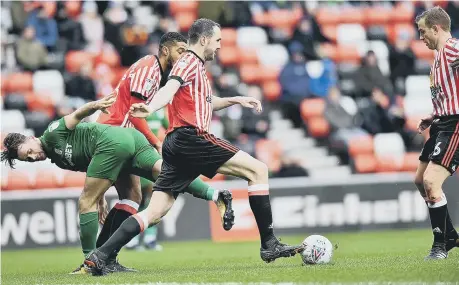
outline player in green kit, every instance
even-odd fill
[[[40,161],[50,158],[52,163],[63,169],[86,172],[86,178],[84,188],[79,199],[80,239],[84,255],[95,248],[99,221],[99,216],[104,226],[99,238],[105,233],[113,233],[125,219],[137,212],[141,198],[141,194],[124,185],[125,179],[133,174],[155,181],[161,170],[162,159],[159,154],[151,145],[142,133],[134,129],[117,127],[95,123],[80,123],[82,119],[92,114],[98,110],[105,111],[115,100],[115,96],[108,96],[100,100],[85,104],[73,113],[51,123],[40,138],[28,137],[18,133],[9,133],[4,140],[4,149],[1,155],[1,161],[5,161],[13,168],[16,159],[31,162]],[[228,213],[234,216],[231,207],[231,193],[227,191],[220,192],[211,188],[200,180],[196,180],[186,191],[194,196],[206,200],[212,200],[217,197],[217,204],[225,204],[222,216],[224,224],[232,221],[227,221]],[[113,184],[117,190],[120,201],[128,201],[120,205],[119,209],[130,214],[109,223],[108,219],[110,215],[106,216],[107,206],[103,195]],[[133,271],[117,263],[116,258],[118,253],[113,251],[108,272]],[[112,216],[117,216],[117,209],[113,208],[115,214]]]
[[[145,246],[145,248],[160,251],[162,250],[162,246],[157,242],[157,235],[158,229],[157,225],[153,225],[147,229],[141,234],[133,238],[126,246],[127,249],[143,250]],[[161,129],[168,129],[169,123],[164,108],[147,117],[146,120],[150,129],[157,138]],[[142,177],[140,179],[142,196],[143,198],[141,203],[139,207],[139,212],[145,209],[149,203],[153,188],[153,183],[149,180]]]

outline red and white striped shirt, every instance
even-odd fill
[[[132,65],[126,72],[115,89],[117,93],[117,97],[115,103],[109,108],[110,114],[101,113],[97,121],[100,123],[126,127],[132,127],[132,125],[129,121],[129,110],[131,105],[135,103],[150,103],[155,93],[159,90],[161,78],[163,72],[159,60],[156,56],[149,55],[142,58]]]
[[[209,132],[209,128],[212,117],[213,108],[212,103],[212,98],[213,94],[210,82],[207,76],[203,60],[191,51],[186,51],[173,67],[168,78],[178,80],[181,84],[181,86],[168,106],[168,116],[170,124],[167,133],[177,128],[185,126],[191,126],[196,128],[202,132]]]
[[[434,111],[434,115],[439,116],[459,115],[459,68],[452,68],[450,65],[453,61],[459,57],[459,41],[454,38],[450,38],[443,49],[435,53],[435,59],[430,72],[430,83],[431,95]]]

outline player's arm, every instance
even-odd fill
[[[112,105],[116,101],[116,97],[113,93],[97,101],[90,102],[85,104],[72,113],[64,117],[65,125],[69,130],[73,130],[84,118],[89,116],[96,112],[96,111],[100,110],[105,113],[109,113],[106,109]]]
[[[130,115],[129,120],[137,130],[141,132],[146,137],[150,144],[156,147],[157,148],[161,143],[159,139],[154,135],[149,126],[147,122],[144,118],[138,118],[131,116]]]
[[[171,101],[181,85],[179,81],[174,78],[167,81],[165,86],[160,89],[153,98],[149,105],[143,104],[145,103],[140,103],[132,104],[130,108],[130,112],[132,117],[142,118],[146,118],[152,113],[153,113],[167,105]]]
[[[447,62],[451,65],[452,68],[459,68],[459,42],[458,42],[451,44],[447,44],[445,47],[445,54]]]
[[[212,101],[213,109],[216,111],[223,109],[236,104],[239,104],[244,107],[253,109],[254,107],[257,112],[261,112],[262,110],[261,102],[255,98],[249,97],[238,96],[234,97],[222,98],[215,96],[213,96]]]

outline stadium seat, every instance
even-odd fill
[[[411,48],[417,59],[423,59],[430,62],[433,62],[435,55],[434,51],[428,49],[424,42],[419,40],[416,40],[411,43]]]
[[[364,21],[364,9],[363,9],[358,6],[353,6],[355,7],[349,7],[345,8],[340,11],[340,23],[355,24],[362,24]]]
[[[200,175],[200,179],[205,182],[213,182],[224,181],[225,179],[225,175],[218,173],[211,179],[203,175]]]
[[[354,167],[356,172],[359,173],[372,173],[376,171],[377,163],[376,157],[374,155],[368,154],[361,154],[354,157],[353,162]]]
[[[324,99],[318,98],[315,98],[311,99],[305,99],[301,102],[300,106],[300,110],[302,118],[306,121],[314,117],[318,117],[322,116],[325,110],[326,105]]]
[[[363,56],[370,50],[374,51],[376,56],[378,60],[383,59],[387,59],[389,56],[389,50],[386,43],[384,41],[378,40],[371,40],[366,42],[366,44],[361,44],[357,46],[360,55]]]
[[[370,40],[377,40],[386,41],[388,36],[387,33],[386,27],[382,25],[372,25],[367,28],[367,39]]]
[[[357,46],[342,45],[338,45],[337,48],[337,62],[343,62],[360,63],[361,59],[360,55],[358,51]]]
[[[236,46],[237,42],[237,33],[236,29],[232,28],[223,28],[221,29],[222,39],[222,47],[235,46]]]
[[[25,99],[27,103],[28,110],[31,111],[42,111],[46,113],[51,117],[55,116],[54,115],[54,105],[55,105],[51,97],[46,93],[29,92],[25,94]]]
[[[83,64],[89,61],[93,61],[94,57],[94,55],[88,52],[80,51],[70,51],[66,54],[65,59],[65,67],[68,72],[77,73],[80,69]]]
[[[217,55],[218,55],[219,62],[224,66],[230,66],[235,65],[239,63],[240,59],[239,49],[237,47],[233,46],[222,46],[222,49],[218,51]]]
[[[62,187],[62,183],[60,183],[56,176],[56,175],[55,171],[50,171],[46,169],[38,169],[36,173],[35,179],[35,183],[33,183],[33,188],[38,189],[50,189]]]
[[[30,189],[32,185],[31,176],[27,171],[17,169],[13,171],[11,170],[8,171],[7,178],[5,182],[2,181],[2,190],[25,190]]]
[[[330,126],[327,120],[323,117],[312,117],[306,122],[307,126],[308,132],[312,137],[317,138],[323,138],[327,137],[330,133]]]
[[[64,5],[65,5],[65,10],[68,17],[72,18],[76,18],[80,15],[81,11],[81,1],[77,0],[73,1],[66,1]]]
[[[1,115],[2,128],[2,132],[20,131],[24,129],[26,125],[24,115],[18,110],[2,110]]]
[[[306,64],[306,70],[310,78],[316,79],[322,76],[324,71],[324,65],[323,61],[318,60],[314,60],[312,61],[308,61]]]
[[[395,5],[390,14],[390,21],[396,23],[403,23],[410,24],[412,25],[414,18],[414,9],[413,5],[411,5],[404,3],[399,3]]]
[[[302,11],[299,9],[292,10],[284,9],[271,9],[268,14],[268,25],[274,28],[282,29],[288,31],[292,32],[302,16]]]
[[[64,175],[63,187],[83,187],[85,183],[86,174],[82,172],[66,171]]]
[[[278,80],[273,80],[271,81],[267,81],[262,84],[262,88],[264,96],[268,101],[277,101],[281,95],[282,89],[282,88]]]
[[[407,96],[406,95],[404,102],[404,111],[406,116],[409,117],[413,117],[425,116],[426,114],[430,114],[433,110],[432,104],[430,98],[427,97],[422,94],[420,94],[420,95],[417,99],[415,95]],[[425,89],[429,90],[428,88]]]
[[[261,81],[265,82],[266,81],[277,81],[279,77],[281,70],[282,69],[278,67],[266,66],[262,66],[264,67],[260,67],[260,71]]]
[[[7,76],[6,75],[4,90],[5,88],[5,93],[23,92],[30,91],[33,89],[33,78],[32,73],[26,72],[22,73],[13,73]]]
[[[289,54],[287,50],[283,45],[279,44],[271,44],[259,48],[257,54],[259,63],[263,66],[268,66],[281,68],[288,62],[289,58]]]
[[[337,42],[339,45],[344,44],[358,45],[362,43],[365,43],[366,39],[366,34],[365,30],[363,26],[359,24],[341,24],[337,26]]]
[[[196,14],[192,12],[181,12],[176,15],[175,19],[178,25],[179,30],[182,32],[187,32],[193,23],[196,19]]]
[[[23,111],[27,110],[27,103],[24,94],[14,93],[13,93],[6,96],[5,95],[4,102],[4,108],[8,110],[9,109],[13,109],[21,111]]]
[[[322,7],[317,10],[316,17],[316,19],[319,25],[319,26],[326,25],[335,25],[340,22],[340,18],[341,14],[339,10],[339,9],[332,8],[326,7]]]
[[[430,99],[430,91],[428,87],[430,86],[430,80],[429,76],[421,75],[411,75],[406,78],[405,82],[406,96],[408,97],[413,96],[417,98],[421,97],[419,96],[425,97]]]
[[[114,49],[107,49],[109,50],[105,50],[98,55],[95,59],[95,64],[102,63],[107,65],[112,68],[119,67],[121,62],[121,60],[120,56],[116,50]]]
[[[281,161],[282,150],[280,144],[273,140],[263,139],[259,139],[255,144],[255,151],[256,157],[266,164],[269,170],[275,172],[280,170],[282,164]]]
[[[428,75],[430,74],[431,64],[432,61],[429,61],[421,59],[416,59],[415,62],[415,74],[422,75]]]
[[[365,154],[369,154],[373,155],[374,153],[374,141],[372,136],[358,136],[360,137],[355,137],[351,139],[348,143],[348,152],[351,157],[355,157],[359,155]]]
[[[238,50],[237,54],[235,55],[237,56],[239,60],[239,64],[243,64],[241,63],[248,64],[258,64],[259,62],[258,60],[257,49],[253,48],[247,48],[242,51]]]
[[[378,6],[374,6],[366,9],[364,15],[364,22],[366,26],[377,25],[384,25],[390,20],[392,9],[386,7]]]
[[[403,164],[404,156],[401,157],[401,160],[398,161],[395,157],[390,156],[388,157],[378,157],[376,158],[377,162],[376,168],[376,172],[383,173],[392,172],[396,172],[400,170]]]
[[[334,42],[337,42],[338,38],[338,30],[336,25],[332,25],[328,24],[330,25],[324,25],[320,27],[321,31],[327,39],[328,39]]]
[[[388,41],[392,44],[394,44],[399,34],[404,33],[408,33],[413,40],[416,36],[416,31],[413,24],[411,23],[404,23],[406,24],[401,24],[387,25],[385,29],[386,29],[387,37]]]
[[[419,162],[419,155],[421,155],[417,152],[410,152],[405,154],[403,164],[401,168],[401,171],[414,172],[416,172]]]
[[[258,27],[241,27],[237,29],[237,45],[241,48],[259,48],[268,44],[268,37],[266,33],[262,28]]]
[[[239,67],[239,73],[241,81],[248,84],[255,84],[260,83],[262,74],[260,71],[260,67],[258,65],[250,64],[244,64]]]
[[[338,58],[337,48],[336,45],[334,45],[329,43],[325,43],[320,45],[320,51],[323,55],[323,57],[328,58],[333,61],[336,62]]]
[[[64,80],[62,75],[59,71],[55,70],[47,70],[45,71],[36,71],[33,76],[33,88],[34,92],[42,94],[43,93],[47,94],[51,99],[55,103],[61,101],[65,94],[65,87]]]
[[[198,7],[199,3],[198,1],[170,1],[169,4],[169,13],[173,16],[175,16],[180,13],[189,12],[196,14],[197,12]]]
[[[406,120],[405,127],[409,130],[413,131],[417,131],[417,128],[418,124],[423,117],[424,116],[410,116],[406,118]]]
[[[267,26],[269,22],[270,18],[270,16],[268,12],[258,11],[254,13],[253,12],[252,19],[253,23],[257,26],[263,27],[261,26]]]
[[[375,154],[377,158],[392,158],[402,160],[404,156],[405,152],[405,147],[404,142],[400,134],[396,133],[379,133],[374,136],[374,148]]]

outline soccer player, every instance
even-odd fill
[[[116,188],[121,201],[114,209],[114,216],[119,216],[123,221],[131,215],[137,212],[137,208],[141,198],[138,193],[125,186],[125,179],[134,174],[155,181],[161,170],[161,157],[142,134],[133,128],[124,128],[94,123],[80,123],[81,120],[99,110],[106,112],[108,107],[115,101],[115,96],[111,95],[98,101],[87,103],[71,114],[51,123],[40,138],[28,137],[18,133],[9,133],[4,140],[5,149],[1,155],[1,161],[6,161],[13,168],[16,160],[32,162],[44,160],[50,158],[52,163],[63,169],[86,172],[86,178],[84,188],[79,200],[80,236],[81,243],[84,254],[95,248],[98,228],[98,207],[100,216],[107,205],[103,196],[113,183]],[[190,185],[187,191],[197,197],[206,200],[212,200],[213,193],[201,188]],[[116,260],[117,252],[113,252],[110,257],[109,266],[105,269],[109,272],[118,271],[133,271],[119,264]],[[104,228],[109,226],[107,217],[104,224]],[[113,218],[114,222],[119,218]]]
[[[260,254],[263,261],[269,262],[281,257],[293,256],[302,249],[302,246],[291,246],[281,243],[275,236],[273,232],[272,216],[269,195],[268,170],[266,165],[223,140],[208,132],[213,110],[220,110],[235,104],[261,111],[261,103],[254,98],[246,97],[218,98],[213,95],[210,83],[206,75],[205,62],[213,60],[221,45],[221,32],[219,24],[207,19],[198,19],[192,25],[189,31],[189,48],[174,66],[165,85],[152,100],[149,106],[142,104],[133,104],[131,111],[132,116],[145,117],[168,104],[168,114],[170,125],[163,146],[163,156],[164,160],[161,173],[156,182],[153,194],[147,209],[127,219],[105,244],[92,252],[84,262],[100,273],[104,267],[108,256],[120,248],[149,225],[158,223],[174,203],[176,197],[192,181],[201,174],[211,178],[217,173],[236,176],[248,180],[249,201],[257,223],[261,240]]]
[[[179,33],[175,32],[168,32],[162,36],[160,40],[158,56],[148,55],[142,58],[132,65],[126,72],[113,92],[116,94],[116,102],[107,109],[108,113],[101,113],[97,121],[99,123],[128,128],[134,127],[144,135],[150,143],[154,147],[161,153],[161,142],[151,130],[147,122],[144,118],[137,118],[129,115],[129,110],[130,106],[135,103],[144,103],[148,105],[160,87],[160,83],[165,76],[164,71],[170,69],[187,47],[187,39]],[[207,184],[198,179],[190,186],[201,193],[208,193],[208,198],[214,200],[222,215],[226,214],[226,218],[222,216],[225,230],[229,230],[232,226],[234,222],[234,215],[231,208],[231,193],[226,190],[218,191],[212,188]],[[107,216],[106,222],[97,241],[97,246],[101,246],[118,227],[130,214],[119,206],[115,206]],[[141,183],[139,177],[135,175],[123,179],[124,187],[131,188],[131,191],[140,192]],[[144,206],[148,205],[148,199],[151,195],[152,188],[152,183],[145,179],[142,182],[144,192],[142,196],[143,198],[140,205]],[[144,208],[137,206],[141,211]],[[148,231],[154,231],[154,228]]]
[[[426,142],[419,158],[420,161],[414,182],[428,205],[434,240],[429,254],[425,260],[447,258],[448,252],[454,247],[458,246],[458,234],[453,225],[448,210],[446,197],[442,190],[442,186],[445,180],[456,171],[459,163],[459,72],[457,64],[459,55],[459,41],[451,36],[451,20],[447,13],[440,7],[433,7],[416,17],[416,21],[420,35],[420,39],[426,44],[428,48],[435,51],[435,59],[430,72],[430,89],[434,112],[420,121],[418,127],[419,133],[430,127],[430,138]]]

